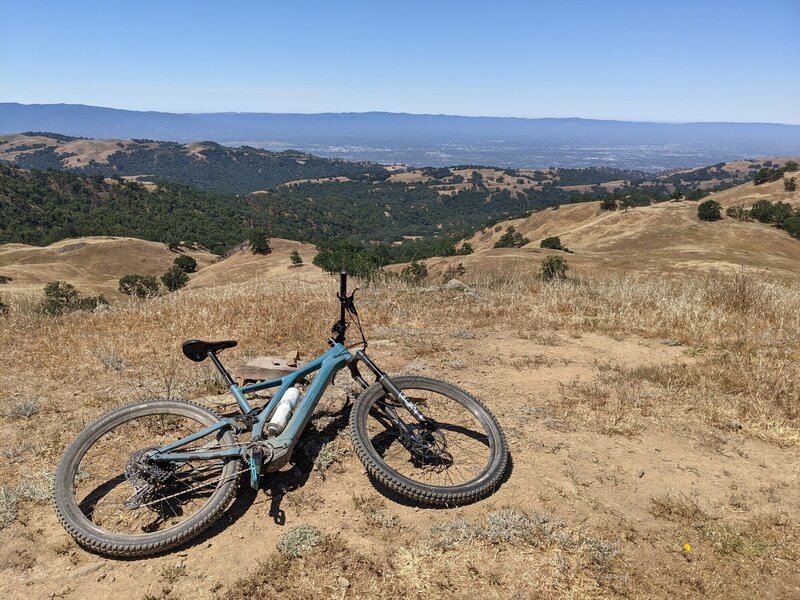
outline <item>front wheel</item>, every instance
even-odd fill
[[[235,493],[241,466],[239,457],[217,458],[167,463],[152,460],[157,448],[200,432],[220,420],[214,413],[194,403],[171,400],[156,400],[122,407],[101,417],[87,427],[66,450],[55,476],[54,503],[59,520],[68,532],[84,547],[104,555],[129,558],[154,554],[174,547],[202,532],[220,516]],[[179,452],[206,452],[238,445],[232,431],[221,429],[180,447]]]
[[[450,384],[425,377],[401,376],[391,380],[430,420],[430,424],[419,424],[402,405],[388,396],[380,384],[373,384],[360,395],[351,412],[350,420],[352,437],[357,455],[370,474],[393,491],[411,499],[432,505],[453,505],[471,502],[491,492],[504,474],[508,459],[508,452],[502,431],[494,416],[478,399]],[[409,427],[404,433],[390,417],[393,412]]]

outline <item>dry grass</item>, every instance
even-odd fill
[[[478,354],[499,334],[543,346],[505,367],[518,378],[564,367],[546,353],[581,347],[581,336],[602,334],[611,340],[636,336],[658,349],[666,339],[679,344],[686,356],[676,362],[632,366],[597,359],[592,377],[568,383],[534,408],[558,408],[558,419],[574,421],[574,429],[637,436],[653,425],[682,433],[687,423],[701,428],[708,439],[737,421],[736,437],[786,447],[799,445],[800,289],[743,274],[676,281],[657,277],[611,277],[548,283],[531,276],[517,275],[474,283],[475,294],[408,286],[394,279],[369,283],[357,296],[368,335],[387,370],[448,364],[459,377],[480,379],[492,361]],[[309,597],[462,597],[465,590],[487,597],[589,598],[628,595],[663,596],[669,593],[627,567],[631,563],[659,571],[652,581],[674,583],[677,596],[691,589],[718,596],[737,590],[764,591],[753,582],[779,570],[780,582],[791,583],[784,565],[797,554],[796,527],[776,517],[752,513],[737,521],[704,508],[697,516],[681,497],[657,497],[646,514],[648,492],[642,502],[643,516],[664,526],[647,544],[653,554],[639,561],[638,547],[614,534],[595,535],[533,512],[450,513],[426,536],[400,508],[389,513],[379,501],[347,491],[344,500],[353,504],[370,548],[343,541],[326,522],[313,521],[323,533],[314,548],[296,559],[276,553],[237,584],[225,583],[230,598]],[[29,458],[54,466],[64,448],[88,420],[120,404],[159,394],[193,398],[207,394],[213,375],[210,365],[190,363],[180,356],[180,341],[190,338],[239,339],[239,346],[221,356],[228,365],[242,357],[262,354],[283,355],[298,348],[306,358],[323,350],[336,309],[336,280],[309,272],[307,280],[255,280],[247,284],[187,290],[145,302],[123,301],[104,313],[47,317],[35,310],[35,298],[17,294],[9,298],[10,312],[0,319],[0,344],[5,350],[0,386],[6,398],[1,423],[9,450],[31,444],[0,464],[0,500],[0,520],[12,526],[17,515],[40,509],[17,488],[31,465]],[[311,454],[320,472],[333,474],[322,485],[349,485],[349,476],[363,476],[339,431],[326,430]],[[21,420],[12,402],[37,398],[38,413]],[[526,472],[520,460],[541,461],[514,445],[515,472]],[[549,490],[544,479],[536,493],[558,495],[565,484],[562,480]],[[678,545],[687,540],[700,550],[685,558]],[[499,415],[509,434],[514,423],[509,413]],[[564,433],[566,447],[576,439]]]
[[[279,595],[286,598],[337,597],[401,599],[433,597],[460,598],[466,589],[479,596],[506,598],[602,598],[614,596],[626,587],[626,576],[616,570],[618,563],[614,546],[568,531],[561,523],[538,515],[531,518],[511,509],[488,514],[485,521],[463,521],[471,533],[470,544],[441,548],[431,548],[425,540],[418,540],[399,534],[393,537],[392,549],[387,548],[380,554],[364,552],[336,536],[328,536],[313,549],[293,558],[283,553],[268,556],[256,570],[235,583],[225,597],[229,600],[271,598]],[[441,527],[430,532],[433,538],[441,540],[459,527],[457,522],[453,528]]]

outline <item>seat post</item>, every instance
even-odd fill
[[[236,384],[232,377],[229,373],[224,367],[216,355],[216,353],[210,350],[207,354],[217,368],[227,383],[229,387],[236,385]]]

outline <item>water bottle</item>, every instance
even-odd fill
[[[284,393],[275,410],[271,419],[267,425],[267,432],[269,436],[275,436],[281,433],[285,428],[294,411],[299,403],[301,396],[300,392],[296,387],[291,387]]]

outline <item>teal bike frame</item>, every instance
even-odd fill
[[[246,386],[230,385],[230,391],[237,401],[242,413],[256,418],[252,427],[251,442],[261,442],[265,425],[286,391],[310,374],[319,371],[292,415],[285,429],[277,436],[263,441],[269,446],[275,455],[290,453],[300,434],[307,424],[323,393],[337,372],[355,358],[341,343],[335,343],[332,348],[291,374],[278,378]],[[227,428],[241,429],[241,422],[233,418],[224,418],[218,422],[182,439],[173,442],[158,449],[151,459],[158,462],[205,460],[238,456],[243,458],[247,450],[247,443],[237,447],[203,451],[180,452],[180,448],[188,444]],[[275,387],[279,388],[266,406],[254,415],[252,407],[246,398],[245,394]]]
[[[296,371],[285,376],[245,386],[237,386],[217,357],[214,345],[195,340],[184,344],[197,343],[204,352],[186,355],[198,362],[209,357],[229,384],[229,390],[236,400],[243,414],[232,418],[225,418],[195,433],[156,449],[147,459],[154,462],[186,462],[194,460],[228,459],[235,457],[249,460],[252,487],[258,490],[262,465],[268,465],[268,470],[279,468],[289,459],[296,443],[310,419],[326,388],[341,369],[347,366],[354,380],[364,389],[369,386],[358,371],[357,363],[362,362],[370,369],[386,393],[406,408],[419,423],[433,425],[419,409],[361,349],[352,354],[345,345],[346,311],[358,318],[353,302],[354,293],[348,296],[346,292],[346,273],[341,273],[339,299],[341,303],[340,317],[331,330],[336,335],[328,341],[330,349]],[[283,431],[274,437],[264,438],[265,426],[287,390],[319,370]],[[186,445],[226,429],[231,429],[238,433],[251,430],[251,440],[229,447],[181,450]],[[382,411],[406,439],[416,439],[419,435],[402,420],[392,406],[385,406]],[[261,410],[254,410],[246,398],[246,394],[270,388],[278,388],[268,403]]]

